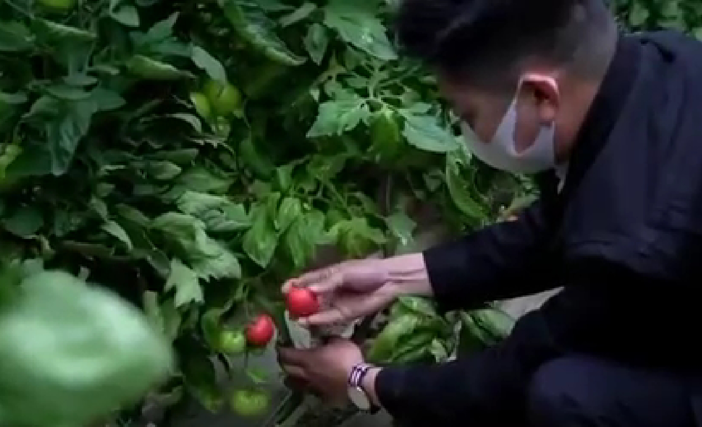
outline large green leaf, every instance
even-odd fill
[[[236,32],[264,55],[270,59],[285,65],[298,66],[304,63],[306,59],[291,51],[285,43],[278,36],[275,31],[275,22],[271,20],[257,2],[250,0],[218,0],[226,17]]]
[[[324,10],[324,24],[330,28],[336,30],[341,38],[346,42],[382,60],[392,60],[397,59],[397,55],[386,34],[386,28],[377,16],[379,12],[379,3],[375,1],[361,1],[329,0]]]

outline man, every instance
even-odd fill
[[[365,398],[412,425],[533,426],[604,426],[673,427],[702,425],[702,347],[695,340],[702,321],[696,312],[702,275],[702,50],[699,42],[674,32],[622,35],[602,0],[406,0],[399,5],[398,34],[402,46],[436,70],[443,93],[463,119],[466,140],[475,156],[494,167],[521,173],[536,173],[542,188],[541,199],[513,221],[497,224],[458,240],[420,253],[382,260],[352,261],[304,275],[300,282],[334,302],[332,308],[302,320],[307,325],[323,325],[359,317],[383,308],[401,294],[432,295],[445,310],[476,307],[486,302],[565,287],[539,309],[522,317],[507,340],[489,350],[437,366],[368,367],[356,345],[340,339],[314,350],[280,349],[280,362],[287,373],[330,397],[349,395],[362,408]]]

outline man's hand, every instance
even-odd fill
[[[285,373],[298,383],[303,383],[331,403],[337,403],[345,401],[347,397],[347,381],[353,367],[364,361],[362,354],[358,346],[348,340],[334,339],[327,345],[311,349],[282,348],[278,349],[278,360]]]
[[[297,279],[286,282],[282,290],[286,294],[292,286],[308,287],[325,301],[324,309],[313,315],[298,320],[302,325],[322,326],[349,322],[380,311],[392,302],[398,295],[412,293],[427,294],[431,293],[422,254],[412,254],[386,259],[369,259],[348,261],[302,275]]]

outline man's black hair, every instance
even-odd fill
[[[604,0],[401,0],[396,26],[399,44],[408,54],[419,58],[452,78],[466,79],[476,84],[500,88],[517,79],[519,65],[526,59],[545,61],[553,65],[569,67],[570,71],[582,77],[599,77],[605,72],[614,48],[617,31],[616,23]]]

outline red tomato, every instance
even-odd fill
[[[267,345],[274,336],[275,326],[273,319],[267,315],[263,314],[258,316],[250,323],[246,329],[246,338],[248,344],[254,347],[263,347]]]
[[[286,305],[291,317],[296,318],[309,316],[319,311],[320,305],[316,295],[310,290],[306,288],[302,288],[292,287],[286,295]]]

